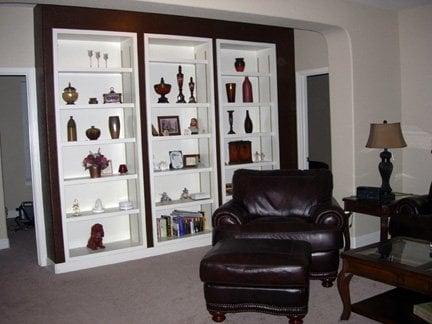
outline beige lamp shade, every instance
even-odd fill
[[[401,148],[407,146],[402,134],[400,123],[388,123],[385,120],[382,124],[378,124],[372,123],[370,126],[370,130],[369,137],[367,142],[366,147],[371,148]]]

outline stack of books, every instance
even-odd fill
[[[200,211],[195,212],[179,210],[175,210],[169,215],[162,215],[161,217],[156,219],[157,223],[157,236],[159,240],[166,238],[172,238],[181,237],[187,235],[199,233],[204,231],[205,227],[205,214]]]

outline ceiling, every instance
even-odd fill
[[[411,8],[417,7],[425,5],[432,4],[432,0],[344,0],[346,1],[353,2],[369,6],[377,7],[385,9],[396,10],[406,9]]]

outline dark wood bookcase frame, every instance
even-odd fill
[[[146,212],[147,247],[153,247],[151,219],[149,170],[147,141],[144,56],[144,33],[168,34],[212,38],[215,52],[215,42],[216,38],[272,43],[276,44],[279,120],[280,168],[297,168],[297,146],[294,47],[293,30],[288,28],[180,16],[115,10],[47,5],[37,5],[34,10],[35,49],[39,124],[39,130],[41,147],[42,183],[43,190],[48,253],[49,258],[57,264],[65,261],[59,191],[57,156],[54,96],[53,71],[52,28],[59,28],[133,32],[137,34],[138,43],[140,100],[141,118],[143,166]],[[217,87],[215,89],[216,110],[218,106]],[[213,66],[216,72],[216,61]],[[217,81],[215,72],[215,85]]]

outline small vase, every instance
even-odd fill
[[[70,141],[77,141],[77,135],[76,124],[72,116],[70,116],[70,119],[67,124],[67,140]]]
[[[243,72],[245,68],[245,65],[244,58],[235,58],[235,64],[234,62],[235,70],[238,72]]]
[[[112,139],[118,139],[120,134],[120,120],[118,116],[110,116],[109,119],[109,128],[110,134]]]
[[[247,109],[246,112],[246,117],[244,123],[245,133],[252,133],[253,129],[253,124],[251,119],[249,115],[249,111]]]
[[[234,111],[232,110],[227,111],[228,113],[228,117],[230,129],[228,133],[229,134],[235,134],[235,132],[233,130],[233,113]]]
[[[248,77],[246,76],[243,82],[242,88],[243,92],[243,102],[253,102],[252,87],[252,85]]]
[[[94,127],[96,126],[91,126],[91,128],[87,129],[86,132],[86,136],[91,140],[96,140],[99,138],[101,131],[100,133],[100,129],[96,128]]]
[[[101,177],[101,167],[97,165],[93,165],[89,167],[90,177],[93,178],[97,178]]]
[[[226,86],[227,97],[227,101],[228,103],[232,103],[235,102],[236,86],[236,84],[234,83],[228,83],[224,86]]]

